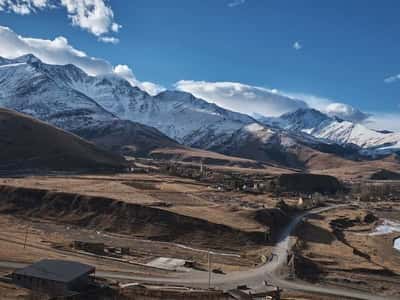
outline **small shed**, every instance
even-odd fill
[[[95,272],[95,268],[91,266],[77,262],[60,260],[50,260],[46,259],[35,263],[31,265],[13,272],[12,275],[13,282],[18,285],[31,289],[45,292],[52,295],[63,295],[68,294],[72,291],[80,291],[85,289],[92,281],[90,275]]]

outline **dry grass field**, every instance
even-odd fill
[[[400,291],[400,253],[393,248],[393,239],[400,235],[399,232],[379,235],[369,235],[375,231],[377,223],[364,221],[367,214],[372,211],[355,207],[326,212],[315,218],[311,219],[297,230],[298,239],[297,248],[298,254],[312,261],[313,267],[318,271],[314,273],[314,280],[341,286],[349,286],[356,289],[368,291],[378,294],[397,295]],[[386,207],[394,203],[381,203],[379,207]],[[397,209],[397,216],[400,221],[400,213]],[[307,269],[298,271],[303,272],[307,273]]]
[[[295,207],[300,197],[296,194],[280,196],[270,193],[253,193],[237,190],[221,190],[217,184],[195,179],[168,175],[155,166],[151,173],[34,176],[9,178],[0,178],[0,185],[2,201],[0,207],[0,260],[21,263],[29,263],[45,258],[70,259],[94,265],[100,274],[117,272],[129,275],[171,276],[172,271],[158,269],[145,265],[156,258],[167,257],[177,258],[195,262],[195,267],[200,273],[207,270],[207,250],[233,254],[238,257],[213,256],[213,268],[226,273],[239,270],[246,270],[262,263],[261,256],[271,254],[274,243],[268,240],[265,233],[278,232],[290,219],[290,215],[276,214],[276,205],[282,198],[290,206]],[[379,221],[369,223],[363,221],[369,211],[379,218],[400,219],[397,202],[371,202],[327,212],[312,218],[296,231],[297,240],[296,253],[318,269],[317,278],[308,278],[301,268],[296,271],[301,279],[389,295],[399,292],[400,254],[393,249],[391,242],[396,234],[377,236],[369,236]],[[130,247],[130,253],[120,258],[125,261],[118,261],[110,257],[100,257],[71,247],[74,241],[103,243],[107,246]],[[274,173],[259,169],[239,168],[235,166],[206,166],[211,170],[268,176]],[[327,297],[297,293],[283,295],[288,299],[332,299]],[[15,293],[9,286],[0,286],[0,293]],[[332,197],[332,201],[339,204],[353,199]],[[12,268],[1,267],[2,272],[9,272]],[[385,207],[395,208],[389,211]]]

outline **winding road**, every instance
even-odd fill
[[[307,283],[284,280],[278,275],[278,271],[287,263],[288,254],[295,242],[291,235],[296,226],[306,217],[349,205],[336,205],[327,207],[314,209],[298,216],[287,226],[283,232],[279,242],[274,248],[272,259],[268,262],[256,268],[250,270],[244,271],[233,272],[226,275],[212,274],[212,287],[224,290],[234,289],[241,285],[245,285],[255,292],[259,292],[268,290],[268,286],[264,285],[266,281],[270,284],[283,288],[305,292],[309,292],[365,300],[399,300],[400,297],[387,297],[372,295],[361,291],[341,288],[315,285]],[[141,282],[199,287],[208,288],[208,273],[194,270],[190,272],[174,274],[168,277],[157,277],[135,276],[120,272],[96,272],[96,276],[114,279],[121,279]],[[7,268],[20,268],[25,265],[11,262],[0,261],[0,267]]]
[[[279,269],[287,263],[288,254],[295,242],[291,235],[296,226],[306,217],[342,207],[349,206],[344,204],[314,209],[302,214],[293,219],[283,232],[279,242],[274,248],[272,260],[256,268],[246,271],[233,272],[226,275],[212,274],[212,287],[227,290],[233,289],[240,285],[245,285],[255,291],[259,292],[268,289],[265,285],[265,281],[276,286],[293,290],[345,297],[364,300],[399,300],[399,297],[378,296],[355,290],[333,287],[322,286],[285,280],[278,276]],[[154,283],[183,285],[201,287],[208,287],[208,275],[204,272],[193,271],[192,273],[177,274],[176,277],[160,278],[132,277],[119,274],[104,274],[106,277],[129,279],[137,281]]]

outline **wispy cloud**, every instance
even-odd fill
[[[114,15],[113,11],[106,0],[0,0],[0,11],[5,11],[22,15],[28,15],[46,9],[51,9],[57,7],[62,7],[66,9],[68,18],[71,20],[73,26],[79,27],[98,37],[100,37],[105,34],[118,32],[118,30],[122,27],[114,21]],[[98,39],[105,42],[111,42],[110,38]]]
[[[229,4],[228,2],[228,7],[232,7],[230,8],[235,7],[241,5],[242,5],[247,1],[245,0],[232,0]]]
[[[393,83],[400,80],[400,74],[396,74],[398,75],[394,75],[386,78],[384,80],[385,83]]]
[[[209,82],[203,81],[181,80],[174,85],[179,90],[191,93],[195,96],[216,104],[228,109],[252,115],[255,113],[267,116],[278,116],[284,113],[296,110],[300,108],[308,108],[307,104],[303,101],[291,98],[287,96],[280,94],[277,90],[273,90],[261,87],[247,85],[242,83],[234,82]]]
[[[118,44],[120,40],[118,38],[105,36],[102,36],[98,38],[99,39],[97,40],[105,43]]]
[[[295,41],[292,46],[295,50],[300,50],[304,47],[303,46],[299,41]]]
[[[145,91],[151,95],[155,95],[165,90],[165,88],[157,84],[150,82],[142,82],[137,79],[132,70],[129,66],[125,65],[118,65],[114,67],[113,72],[123,78],[130,82],[133,86],[136,86]]]
[[[36,11],[39,10],[43,9],[51,5],[48,0],[0,0],[0,10],[3,11],[7,11],[22,15],[26,15]]]
[[[363,112],[352,106],[339,101],[313,95],[309,94],[293,93],[267,88],[248,85],[236,82],[209,82],[203,81],[181,80],[174,85],[179,90],[188,92],[198,97],[228,109],[252,115],[259,114],[266,116],[278,116],[284,113],[291,112],[301,108],[314,108],[331,116],[336,116],[342,119],[354,122],[361,123],[369,118],[370,114]]]
[[[44,39],[20,36],[8,27],[0,26],[0,57],[13,58],[27,54],[33,54],[45,63],[62,65],[69,64],[73,64],[81,69],[90,75],[100,75],[113,74],[121,77],[127,80],[133,85],[138,87],[146,91],[151,94],[156,94],[164,88],[154,83],[139,81],[130,67],[126,65],[118,65],[114,67],[111,63],[103,59],[91,56],[71,45],[65,37],[57,37],[53,40]]]
[[[72,20],[72,24],[88,31],[97,36],[111,32],[117,32],[121,28],[118,24],[114,22],[114,15],[113,11],[110,6],[108,6],[105,0],[61,0],[61,5],[65,7],[68,13],[68,17]]]
[[[396,132],[400,132],[400,111],[398,112],[388,113],[382,112],[372,113],[370,117],[366,120],[366,125],[370,128],[378,130],[390,130]]]

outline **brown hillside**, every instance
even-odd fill
[[[120,156],[105,151],[100,149],[94,145],[72,134],[22,114],[6,109],[0,109],[0,171],[22,172],[25,170],[39,169],[44,170],[59,170],[66,171],[104,169],[118,169],[125,165],[125,160]]]

